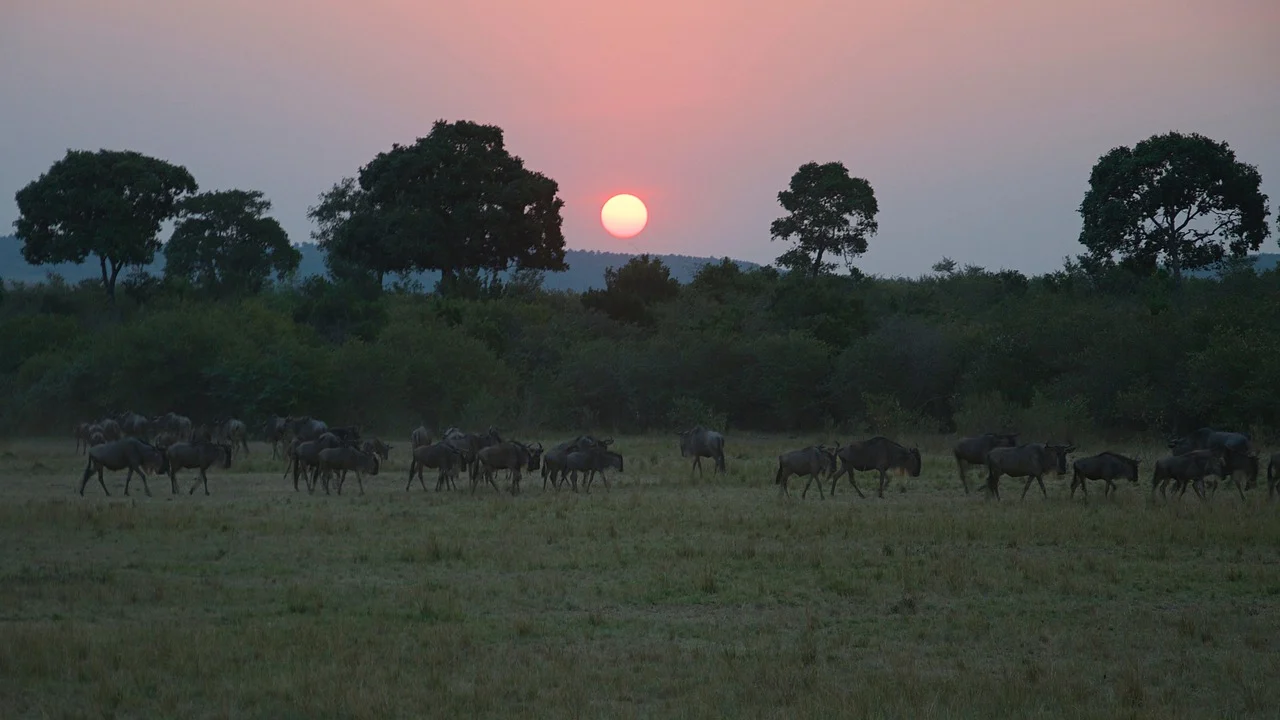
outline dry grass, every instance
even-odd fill
[[[1273,717],[1280,700],[1280,510],[1255,489],[1243,507],[1233,492],[1211,502],[1149,503],[1146,487],[1122,486],[1116,502],[1066,500],[1067,480],[1052,480],[1049,500],[1011,484],[1000,504],[963,494],[941,439],[929,439],[923,477],[894,483],[885,499],[859,500],[845,483],[834,499],[781,500],[771,480],[778,453],[821,438],[731,438],[727,477],[691,478],[670,437],[618,438],[628,472],[588,496],[540,491],[541,481],[525,480],[523,494],[406,492],[403,447],[363,496],[324,497],[295,492],[259,444],[251,461],[211,473],[209,498],[168,493],[167,481],[124,499],[120,474],[105,499],[95,483],[75,496],[82,466],[69,441],[0,443],[0,541],[0,717],[26,717],[713,717],[1061,717],[1188,718]]]

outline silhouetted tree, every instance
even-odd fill
[[[642,325],[653,325],[654,318],[649,307],[655,304],[671,300],[678,296],[680,289],[679,281],[671,277],[669,268],[658,258],[644,254],[633,258],[620,268],[608,268],[605,272],[606,290],[589,290],[583,294],[582,302],[585,307],[599,310],[616,320]]]
[[[103,286],[110,301],[114,302],[117,277],[124,267],[149,265],[161,244],[157,238],[161,224],[175,215],[180,198],[199,189],[194,179],[185,168],[132,151],[72,151],[15,195],[20,215],[15,224],[18,238],[23,241],[22,255],[28,262],[39,265],[63,262],[83,263],[90,254],[98,256]]]
[[[440,289],[447,292],[461,271],[483,271],[492,276],[511,267],[547,270],[565,270],[561,209],[557,183],[544,175],[526,169],[522,160],[506,151],[501,128],[464,121],[436,121],[429,135],[408,146],[395,145],[362,167],[357,178],[343,180],[326,193],[308,215],[320,226],[314,236],[327,251],[331,270],[344,264],[368,270],[380,276],[390,272],[437,270],[442,274]]]
[[[1078,210],[1084,222],[1079,240],[1089,251],[1080,260],[1093,267],[1114,263],[1117,257],[1124,266],[1145,274],[1153,273],[1160,262],[1166,263],[1177,283],[1185,270],[1203,269],[1221,260],[1228,254],[1238,257],[1258,248],[1269,234],[1267,198],[1260,190],[1261,179],[1256,167],[1240,162],[1229,146],[1198,134],[1169,133],[1150,137],[1132,148],[1120,146],[1103,155],[1092,169],[1089,188]]]
[[[832,162],[824,164],[810,163],[802,165],[792,177],[788,189],[778,193],[778,201],[789,214],[771,223],[772,239],[793,240],[796,245],[777,259],[781,266],[814,276],[831,271],[835,264],[823,261],[826,255],[842,257],[851,270],[853,258],[867,251],[867,239],[878,231],[877,216],[878,206],[872,187],[867,180],[850,176],[842,162]]]
[[[231,190],[203,193],[187,199],[180,204],[180,219],[164,251],[166,259],[165,275],[182,278],[216,297],[258,293],[273,273],[279,281],[298,268],[302,254],[289,243],[287,233],[276,219],[266,216],[272,205],[259,191]]]

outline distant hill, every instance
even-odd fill
[[[548,290],[568,290],[577,292],[604,288],[604,273],[607,268],[621,266],[632,258],[633,254],[594,251],[568,250],[565,257],[570,269],[564,272],[546,273],[543,287]],[[58,274],[70,283],[101,276],[98,265],[90,260],[81,265],[64,263],[42,266],[29,265],[21,256],[21,244],[14,236],[0,237],[0,278],[6,281],[18,281],[32,283],[44,281],[48,273]],[[672,276],[682,283],[689,283],[703,264],[720,262],[719,258],[698,257],[679,255],[657,255],[671,270]],[[299,278],[327,274],[324,262],[324,252],[313,243],[302,243],[297,246],[303,255],[299,268]],[[422,283],[424,288],[431,289],[440,276],[435,272],[414,274],[413,278]],[[158,255],[156,261],[146,268],[151,274],[162,274],[164,265],[163,257]],[[756,268],[757,264],[745,261],[734,260],[744,270]]]

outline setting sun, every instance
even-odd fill
[[[612,197],[604,204],[601,210],[601,221],[605,229],[616,238],[625,239],[633,237],[642,231],[647,223],[647,209],[644,203],[636,196],[629,194],[620,194]]]

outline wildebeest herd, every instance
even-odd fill
[[[420,426],[410,433],[410,461],[405,491],[410,491],[415,477],[425,491],[424,470],[436,470],[435,490],[455,489],[463,471],[469,476],[472,494],[482,482],[498,490],[495,473],[506,470],[509,492],[517,495],[524,472],[540,471],[544,488],[590,491],[597,474],[608,489],[607,471],[623,471],[623,456],[611,448],[612,439],[581,435],[545,450],[541,443],[504,439],[493,426],[478,434],[450,427],[436,441],[428,428]],[[209,495],[207,472],[210,467],[230,468],[235,454],[249,454],[247,425],[234,418],[199,424],[173,412],[150,418],[131,411],[76,426],[77,451],[84,451],[88,460],[79,486],[81,496],[94,473],[106,494],[103,470],[126,471],[125,495],[136,472],[150,495],[146,472],[168,474],[173,494],[178,492],[177,471],[199,471],[190,493],[202,486]],[[378,438],[363,438],[357,426],[332,427],[313,417],[274,417],[264,423],[260,435],[272,448],[272,459],[283,459],[294,489],[341,491],[349,473],[354,473],[361,494],[365,475],[377,475],[394,447]],[[1170,455],[1154,462],[1151,494],[1169,487],[1181,497],[1190,486],[1202,500],[1222,482],[1233,482],[1240,495],[1257,484],[1259,457],[1248,435],[1204,428],[1169,442]],[[847,476],[858,497],[865,497],[856,480],[856,472],[875,472],[877,496],[883,497],[892,471],[918,478],[922,468],[920,451],[881,436],[834,447],[815,445],[779,455],[775,481],[785,496],[791,476],[807,477],[803,498],[816,480],[820,496],[825,475],[833,497],[840,477]],[[987,433],[961,439],[952,450],[965,494],[970,493],[969,469],[986,468],[985,493],[998,500],[1001,477],[1025,479],[1023,498],[1035,483],[1047,498],[1043,475],[1065,475],[1074,444],[1020,443],[1016,434]],[[1104,497],[1114,494],[1118,479],[1138,483],[1140,461],[1115,452],[1107,451],[1072,461],[1071,497],[1079,487],[1087,497],[1087,480],[1104,482]],[[702,473],[701,458],[712,460],[715,471],[725,472],[725,438],[721,433],[697,426],[678,433],[680,456],[694,459],[690,470]],[[1280,452],[1271,456],[1267,471],[1269,499],[1280,491]]]

